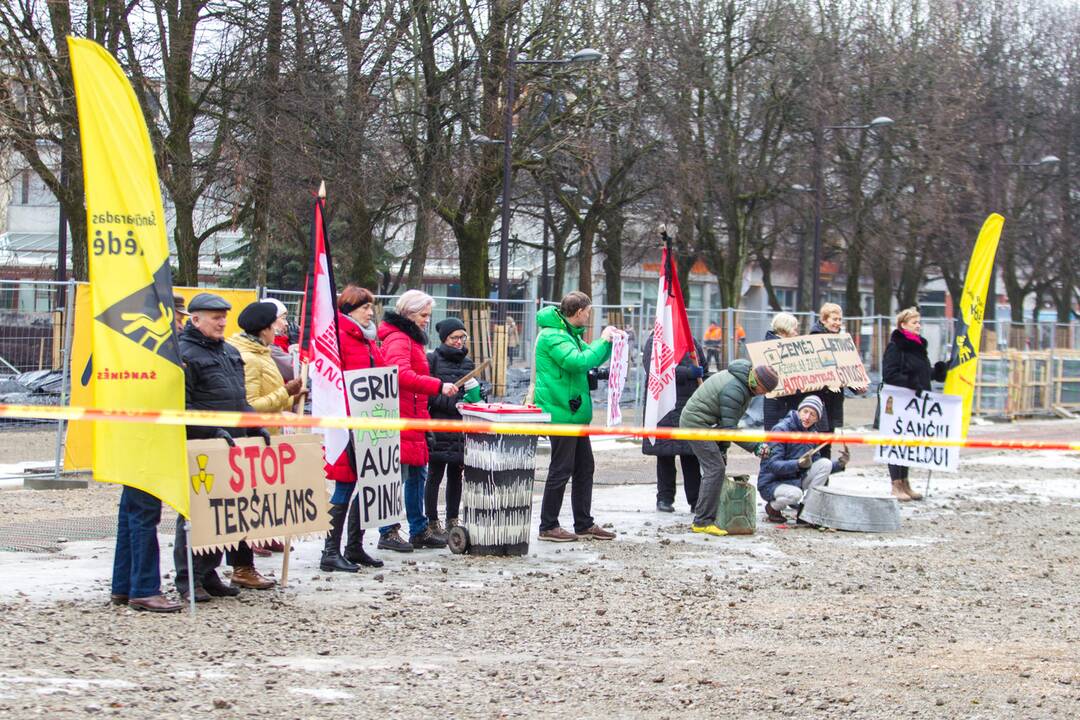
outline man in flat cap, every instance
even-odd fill
[[[712,376],[697,389],[687,402],[680,417],[680,427],[704,429],[736,429],[754,395],[764,395],[774,390],[778,382],[778,374],[768,365],[752,366],[748,360],[740,359],[734,361],[724,370]],[[691,528],[693,532],[719,536],[726,535],[726,531],[714,524],[726,471],[726,454],[731,442],[692,441],[688,444],[701,465],[702,479]],[[737,442],[741,447],[759,457],[764,457],[769,450],[764,443]]]
[[[253,412],[247,401],[243,361],[238,350],[224,341],[227,315],[232,306],[220,296],[209,293],[198,293],[188,305],[190,320],[179,334],[180,355],[184,364],[186,409],[198,410]],[[240,591],[236,588],[267,589],[276,584],[255,571],[253,551],[247,543],[241,542],[236,549],[226,551],[226,560],[234,568],[231,586],[225,585],[215,571],[221,561],[222,551],[216,551],[193,556],[195,601],[207,601],[212,596],[236,596]],[[233,445],[233,437],[260,436],[269,446],[270,438],[265,429],[187,426],[188,439],[220,438]],[[186,540],[182,522],[178,523],[174,551],[177,590],[185,597],[189,591]]]

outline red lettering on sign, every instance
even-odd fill
[[[274,452],[273,448],[265,448],[262,454],[261,463],[261,468],[263,479],[267,484],[272,485],[276,483],[278,478],[279,464],[278,455]],[[268,460],[270,461],[268,470]]]
[[[249,446],[244,449],[244,456],[249,459],[251,482],[251,486],[256,488],[256,472],[257,470],[256,463],[260,455],[260,448],[256,445]]]
[[[244,479],[243,472],[237,462],[242,452],[240,448],[234,446],[230,446],[228,452],[228,459],[230,467],[233,473],[230,477],[229,483],[234,492],[239,492],[243,489],[244,483]]]
[[[278,448],[280,455],[280,467],[281,475],[280,480],[284,485],[286,472],[286,466],[295,461],[296,456],[296,452],[292,445],[287,443],[282,443]]]

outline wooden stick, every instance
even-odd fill
[[[280,583],[281,587],[285,587],[288,582],[289,564],[291,552],[291,536],[285,538],[284,545],[282,567],[282,573]]]
[[[461,388],[469,380],[477,377],[486,370],[489,365],[491,365],[491,360],[487,359],[475,367],[475,369],[453,383],[456,387]]]

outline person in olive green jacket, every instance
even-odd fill
[[[694,393],[687,402],[680,417],[680,428],[703,428],[736,429],[754,395],[763,395],[775,389],[778,381],[777,373],[767,365],[752,366],[748,360],[741,359],[731,362],[727,369],[710,377]],[[691,528],[693,532],[721,536],[728,533],[714,524],[726,471],[726,452],[731,443],[711,441],[690,441],[690,447],[701,465],[702,479]],[[760,457],[768,451],[764,443],[739,443],[740,447]]]
[[[537,339],[534,360],[536,364],[534,402],[558,424],[590,424],[592,417],[588,372],[610,358],[613,337],[621,331],[612,326],[605,327],[600,338],[588,345],[581,339],[591,318],[591,299],[583,293],[574,291],[564,297],[559,307],[546,307],[537,314],[537,321],[540,331]],[[583,537],[604,540],[614,539],[615,533],[600,528],[591,516],[591,508],[594,461],[589,437],[551,437],[550,463],[541,508],[540,541],[571,542]],[[573,534],[559,526],[559,517],[566,485],[573,478],[571,497],[575,529]]]

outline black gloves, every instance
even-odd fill
[[[271,437],[268,431],[264,428],[249,428],[247,433],[248,437],[261,437],[267,447],[271,445]]]
[[[212,439],[223,439],[231,447],[235,447],[235,443],[230,433],[226,430],[222,428],[211,428],[212,435],[208,436]]]

